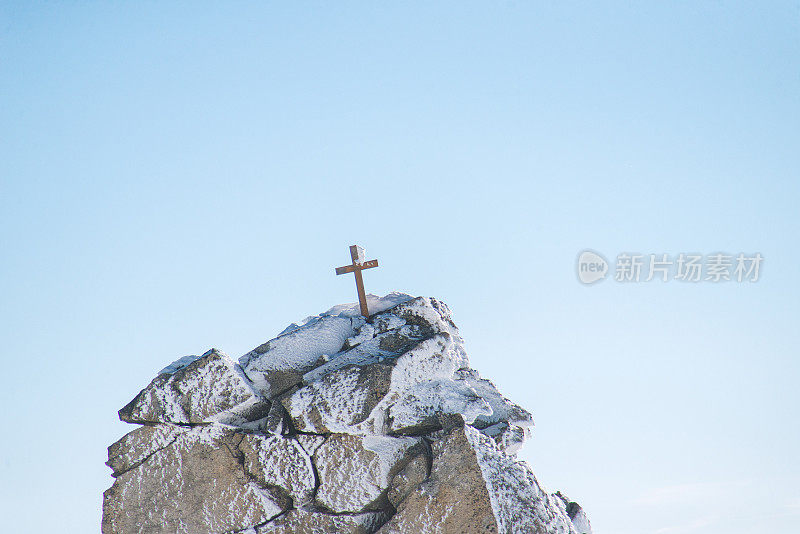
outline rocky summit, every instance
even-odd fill
[[[108,448],[108,463],[115,483],[104,493],[102,533],[144,533],[459,534],[476,533],[591,534],[591,526],[582,508],[559,493],[548,493],[540,486],[528,465],[516,458],[533,422],[529,412],[505,398],[490,381],[471,369],[461,339],[446,305],[434,299],[393,293],[381,298],[369,296],[370,320],[359,315],[357,306],[343,305],[289,327],[278,336],[242,356],[237,363],[215,349],[200,356],[184,357],[168,366],[118,414],[122,420],[139,426]]]

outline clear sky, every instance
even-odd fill
[[[4,383],[0,391],[0,514],[5,532],[98,532],[102,491],[111,485],[105,448],[133,427],[119,422],[115,414],[171,360],[215,347],[235,358],[280,332],[288,323],[356,298],[352,277],[336,277],[332,268],[349,262],[348,245],[359,242],[381,266],[363,274],[369,292],[396,290],[437,297],[451,306],[475,368],[535,416],[534,436],[521,453],[548,490],[561,490],[585,507],[598,534],[792,534],[800,520],[799,330],[800,273],[800,6],[794,2],[324,2],[4,2],[0,4],[0,329]],[[614,261],[618,253],[762,253],[764,261],[758,283],[578,283],[576,255],[587,247]]]

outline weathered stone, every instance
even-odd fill
[[[382,351],[392,354],[401,354],[411,349],[426,337],[427,332],[418,327],[405,325],[399,329],[386,332],[380,335],[378,342],[378,348]]]
[[[418,487],[417,486],[426,480],[429,475],[429,465],[431,460],[427,453],[416,455],[401,471],[399,471],[392,479],[388,493],[388,498],[393,507],[397,508],[402,500]]]
[[[375,334],[375,329],[373,325],[368,323],[366,323],[357,330],[355,335],[347,339],[343,346],[343,350],[347,350],[373,338]]]
[[[591,524],[585,512],[577,502],[572,501],[560,492],[557,492],[552,496],[556,498],[560,506],[563,505],[564,512],[566,513],[572,522],[578,534],[592,534]]]
[[[404,391],[403,397],[389,408],[388,413],[389,429],[395,433],[409,435],[424,433],[441,428],[439,421],[442,415],[460,415],[466,423],[472,423],[478,416],[491,414],[491,409],[485,400],[478,396],[476,392],[462,381],[456,381],[448,379],[427,380]]]
[[[377,334],[383,333],[388,331],[398,329],[407,323],[403,320],[392,313],[387,313],[378,314],[373,320],[374,333]]]
[[[325,356],[338,353],[348,338],[352,337],[356,330],[365,320],[360,317],[322,316],[313,318],[304,324],[282,334],[241,357],[239,361],[247,376],[256,386],[264,397],[272,398],[301,382],[303,374],[325,362]]]
[[[522,447],[529,435],[528,428],[502,421],[488,427],[481,429],[482,433],[492,438],[501,450],[509,454],[516,454]]]
[[[142,426],[128,433],[108,448],[108,459],[106,463],[113,471],[112,476],[116,477],[129,470],[135,468],[156,452],[165,448],[175,441],[182,429],[169,425]]]
[[[573,502],[567,507],[567,512],[578,534],[592,534],[591,524],[585,511],[580,506]],[[571,508],[570,505],[576,505]]]
[[[521,532],[543,534],[577,534],[574,526],[557,499],[542,490],[527,464],[501,451],[493,440],[472,427],[466,426],[461,433],[470,444],[485,481],[486,487],[491,497],[499,533]]]
[[[370,297],[371,323],[366,322],[355,305],[342,305],[292,326],[240,359],[241,368],[216,351],[180,359],[169,366],[119,414],[125,421],[145,423],[110,447],[108,463],[117,479],[104,496],[103,533],[335,534],[412,533],[582,534],[592,532],[585,513],[571,500],[544,492],[527,466],[513,456],[528,436],[532,415],[500,394],[495,386],[470,368],[463,343],[446,306],[434,299],[391,295],[381,299]]]
[[[240,424],[266,416],[269,405],[256,394],[251,385],[234,363],[223,354],[213,349],[188,365],[170,374],[160,374],[127,405],[119,411],[120,420],[131,423],[205,423],[214,421],[229,424]]]
[[[453,323],[446,305],[435,300],[425,297],[419,297],[401,303],[373,317],[373,322],[381,332],[332,358],[326,363],[304,374],[304,382],[310,383],[327,374],[349,365],[368,365],[415,352],[419,345],[436,338],[435,344],[442,344],[442,340],[446,340],[443,345],[443,357],[455,364],[452,370],[468,366],[468,360],[456,327]],[[422,352],[427,351],[430,346],[426,346]],[[389,324],[395,327],[389,329]]]
[[[412,388],[420,384],[433,380],[452,379],[455,371],[464,363],[461,354],[460,342],[457,338],[446,333],[439,333],[421,342],[392,362],[394,367],[392,375],[392,389],[397,393],[397,398],[401,397]]]
[[[319,358],[309,365],[298,370],[290,369],[280,369],[264,370],[260,371],[261,393],[268,398],[274,398],[301,384],[303,380],[303,369],[312,369],[324,363],[325,358]]]
[[[335,513],[349,512],[354,513],[383,508],[387,502],[386,494],[392,479],[406,464],[410,459],[421,452],[423,446],[420,440],[412,438],[394,438],[386,436],[368,436],[364,437],[345,434],[336,434],[329,437],[315,452],[313,458],[319,475],[320,485],[316,497],[318,504]]]
[[[257,534],[369,534],[374,533],[385,519],[385,514],[381,512],[372,512],[350,515],[333,515],[317,511],[308,511],[301,509],[293,509],[256,530]]]
[[[276,486],[280,488],[291,498],[294,506],[298,506],[308,503],[313,499],[316,479],[310,456],[296,440],[279,436],[244,435],[237,449],[243,454],[244,469],[259,483],[266,486]]]
[[[307,432],[324,433],[339,433],[356,432],[354,426],[364,421],[389,390],[392,369],[390,365],[374,364],[367,366],[349,366],[326,375],[302,388],[283,400],[284,406],[291,417],[296,429]]]
[[[491,414],[478,416],[475,421],[475,427],[482,428],[503,421],[525,427],[534,425],[532,415],[526,410],[512,402],[500,393],[492,382],[486,379],[482,379],[478,371],[468,368],[461,368],[455,374],[455,379],[466,384],[474,390],[478,396],[485,400],[491,408]]]
[[[265,421],[264,422],[264,430],[269,433],[279,435],[286,433],[287,428],[286,421],[288,415],[282,403],[277,401],[273,401]]]
[[[432,445],[432,466],[430,476],[398,504],[395,516],[381,528],[380,533],[421,534],[450,534],[495,533],[499,532],[492,508],[490,497],[473,449],[462,428],[454,428],[442,439]]]
[[[235,451],[242,435],[215,427],[184,429],[172,444],[154,453],[135,469],[128,470],[117,477],[112,487],[104,493],[102,532],[106,534],[128,534],[133,532],[194,534],[228,532],[245,529],[272,519],[289,505],[288,499],[258,483],[246,473]]]
[[[409,351],[427,338],[413,335],[410,328],[405,326],[398,331],[389,331],[378,335],[338,354],[322,365],[306,373],[303,377],[304,383],[312,383],[329,374],[352,365],[365,366],[383,362],[391,362],[401,354]]]
[[[379,532],[384,533],[408,533],[445,534],[456,532],[465,534],[491,532],[507,534],[517,533],[544,534],[577,534],[575,526],[566,513],[566,505],[542,490],[526,465],[501,451],[492,440],[472,427],[453,428],[432,446],[433,457],[430,476],[396,505],[397,513]]]

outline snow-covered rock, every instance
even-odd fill
[[[223,353],[213,349],[189,361],[184,357],[166,368],[126,406],[119,411],[119,419],[131,423],[173,423],[182,424],[217,422],[231,424],[240,424],[265,416],[270,403],[257,394],[249,380],[245,377],[240,368]]]
[[[397,438],[386,436],[355,436],[347,434],[335,434],[328,439],[315,451],[314,460],[318,468],[320,484],[317,494],[317,502],[327,509],[337,513],[347,512],[352,513],[384,508],[386,504],[380,500],[386,497],[392,478],[412,457],[423,453],[424,449],[420,438]]]
[[[591,530],[586,514],[576,503],[542,489],[528,466],[515,458],[533,423],[532,414],[505,398],[492,383],[470,368],[462,340],[446,305],[435,299],[394,293],[368,299],[372,317],[361,318],[357,304],[340,305],[292,325],[234,362],[216,350],[181,358],[167,367],[119,413],[121,420],[142,425],[109,447],[109,465],[116,480],[104,496],[103,533],[351,533],[479,533],[589,534]]]
[[[578,503],[571,501],[565,496],[559,492],[556,492],[553,496],[558,498],[558,504],[563,507],[564,512],[568,515],[577,530],[579,534],[592,534],[591,524],[586,513]]]
[[[118,474],[113,486],[104,493],[102,531],[106,533],[161,532],[199,533],[204,532],[232,532],[268,521],[290,507],[290,502],[284,495],[247,473],[234,452],[242,436],[221,426],[182,428],[173,442],[151,454],[138,465]]]
[[[313,501],[316,484],[316,477],[311,457],[297,440],[280,436],[272,435],[245,434],[236,447],[240,450],[244,470],[258,482],[274,488],[278,488],[289,497],[295,506],[303,505]]]
[[[491,497],[474,451],[465,433],[464,427],[454,427],[432,444],[432,458],[430,475],[413,489],[397,506],[397,512],[380,532],[390,534],[443,534],[467,532],[507,532],[498,530]],[[517,530],[521,533],[529,531]]]
[[[257,347],[240,358],[239,362],[245,373],[256,385],[266,397],[276,396],[296,384],[300,383],[302,375],[325,362],[329,356],[339,353],[346,341],[351,338],[355,338],[367,321],[359,315],[357,304],[336,306],[322,314],[307,318],[299,324],[293,323],[277,337]],[[411,296],[399,293],[392,293],[382,298],[371,295],[367,296],[370,309],[373,314],[412,299]]]
[[[389,390],[392,367],[381,363],[363,366],[353,365],[331,372],[303,387],[284,399],[283,404],[291,417],[295,427],[299,431],[321,433],[358,433],[358,425],[366,420]]]

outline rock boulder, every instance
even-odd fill
[[[357,305],[342,305],[293,325],[234,362],[217,350],[180,359],[164,368],[119,414],[123,421],[140,425],[108,448],[108,463],[115,481],[103,498],[102,533],[107,534],[159,533],[322,534],[470,534],[474,533],[591,534],[591,525],[579,504],[543,490],[529,467],[515,456],[531,433],[532,414],[503,396],[491,382],[471,368],[458,331],[444,302],[394,293],[381,298],[370,296],[371,319],[360,317]]]

